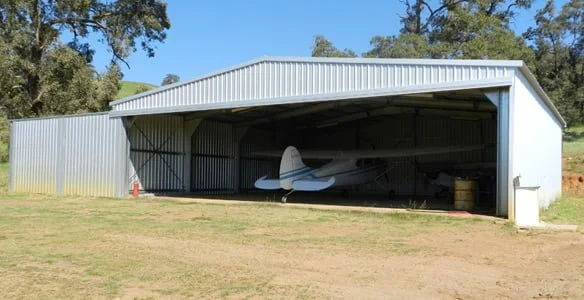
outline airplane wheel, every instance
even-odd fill
[[[286,203],[287,199],[287,196],[283,196],[281,199],[282,204],[283,203]]]

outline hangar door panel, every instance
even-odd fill
[[[278,178],[279,174],[280,157],[259,157],[253,153],[257,151],[272,150],[279,150],[283,152],[286,147],[290,145],[296,146],[300,144],[298,135],[292,136],[291,135],[268,130],[251,128],[245,135],[241,142],[240,146],[241,156],[240,160],[241,166],[241,190],[255,190],[254,184],[257,179],[263,176],[268,176],[268,178]]]
[[[193,192],[197,193],[214,194],[225,193],[234,191],[236,178],[235,173],[235,163],[236,145],[234,135],[234,127],[230,124],[211,121],[202,121],[192,138],[192,150],[191,187]]]
[[[130,164],[129,177],[130,189],[133,182],[137,179],[142,189],[146,191],[183,191],[185,188],[182,178],[184,149],[183,142],[183,118],[176,116],[145,116],[136,118],[131,127],[130,150]]]
[[[413,115],[404,115],[399,117],[387,118],[374,122],[362,124],[359,130],[359,138],[358,140],[360,149],[391,149],[410,148],[414,146],[415,130]],[[414,164],[412,157],[404,157],[402,158],[387,159],[388,166],[387,173],[387,178],[380,179],[380,183],[397,194],[400,195],[408,195],[415,194],[414,183],[416,180]],[[369,183],[360,188],[363,192],[385,193],[386,189],[377,183]]]

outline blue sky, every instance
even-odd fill
[[[123,66],[124,80],[147,82],[158,86],[167,73],[177,74],[184,80],[262,56],[309,56],[314,35],[323,34],[339,48],[351,48],[359,54],[368,50],[370,38],[374,35],[393,35],[398,33],[400,26],[398,14],[404,11],[404,6],[397,0],[325,1],[305,0],[196,1],[184,0],[168,0],[168,13],[172,26],[164,43],[157,45],[156,57],[150,59],[140,49],[129,58],[130,69]],[[534,24],[532,18],[536,10],[544,4],[545,0],[536,0],[535,6],[517,16],[512,25],[517,32],[522,32]],[[111,57],[104,46],[97,46],[94,65],[102,72]],[[557,6],[567,0],[559,0]]]

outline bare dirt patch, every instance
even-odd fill
[[[576,155],[574,156],[564,157],[562,160],[562,167],[563,171],[562,176],[562,187],[564,195],[577,196],[584,196],[584,155]]]
[[[324,297],[361,298],[462,298],[466,299],[505,298],[584,298],[584,238],[582,234],[574,233],[541,234],[498,232],[482,225],[477,225],[465,232],[454,230],[419,234],[406,240],[408,246],[425,250],[404,255],[385,253],[357,253],[353,251],[339,252],[337,247],[304,248],[300,247],[278,247],[273,245],[214,243],[135,236],[117,236],[112,238],[124,240],[159,254],[171,256],[186,264],[220,266],[219,269],[232,270],[256,276],[269,275],[269,284],[278,289],[283,289],[287,286],[306,286]],[[243,297],[251,296],[246,292],[234,294]]]

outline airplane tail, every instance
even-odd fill
[[[288,146],[282,155],[279,173],[280,185],[282,188],[287,190],[292,189],[292,184],[294,180],[310,172],[311,168],[306,166],[303,162],[300,154],[298,150],[293,146]]]
[[[333,177],[325,179],[309,178],[311,179],[305,177],[313,172],[313,169],[305,165],[298,150],[292,146],[288,146],[282,155],[279,173],[279,179],[269,179],[265,176],[258,179],[255,183],[256,188],[267,190],[273,190],[281,188],[286,190],[309,191],[317,191],[325,189],[331,186],[335,183],[335,178]]]

